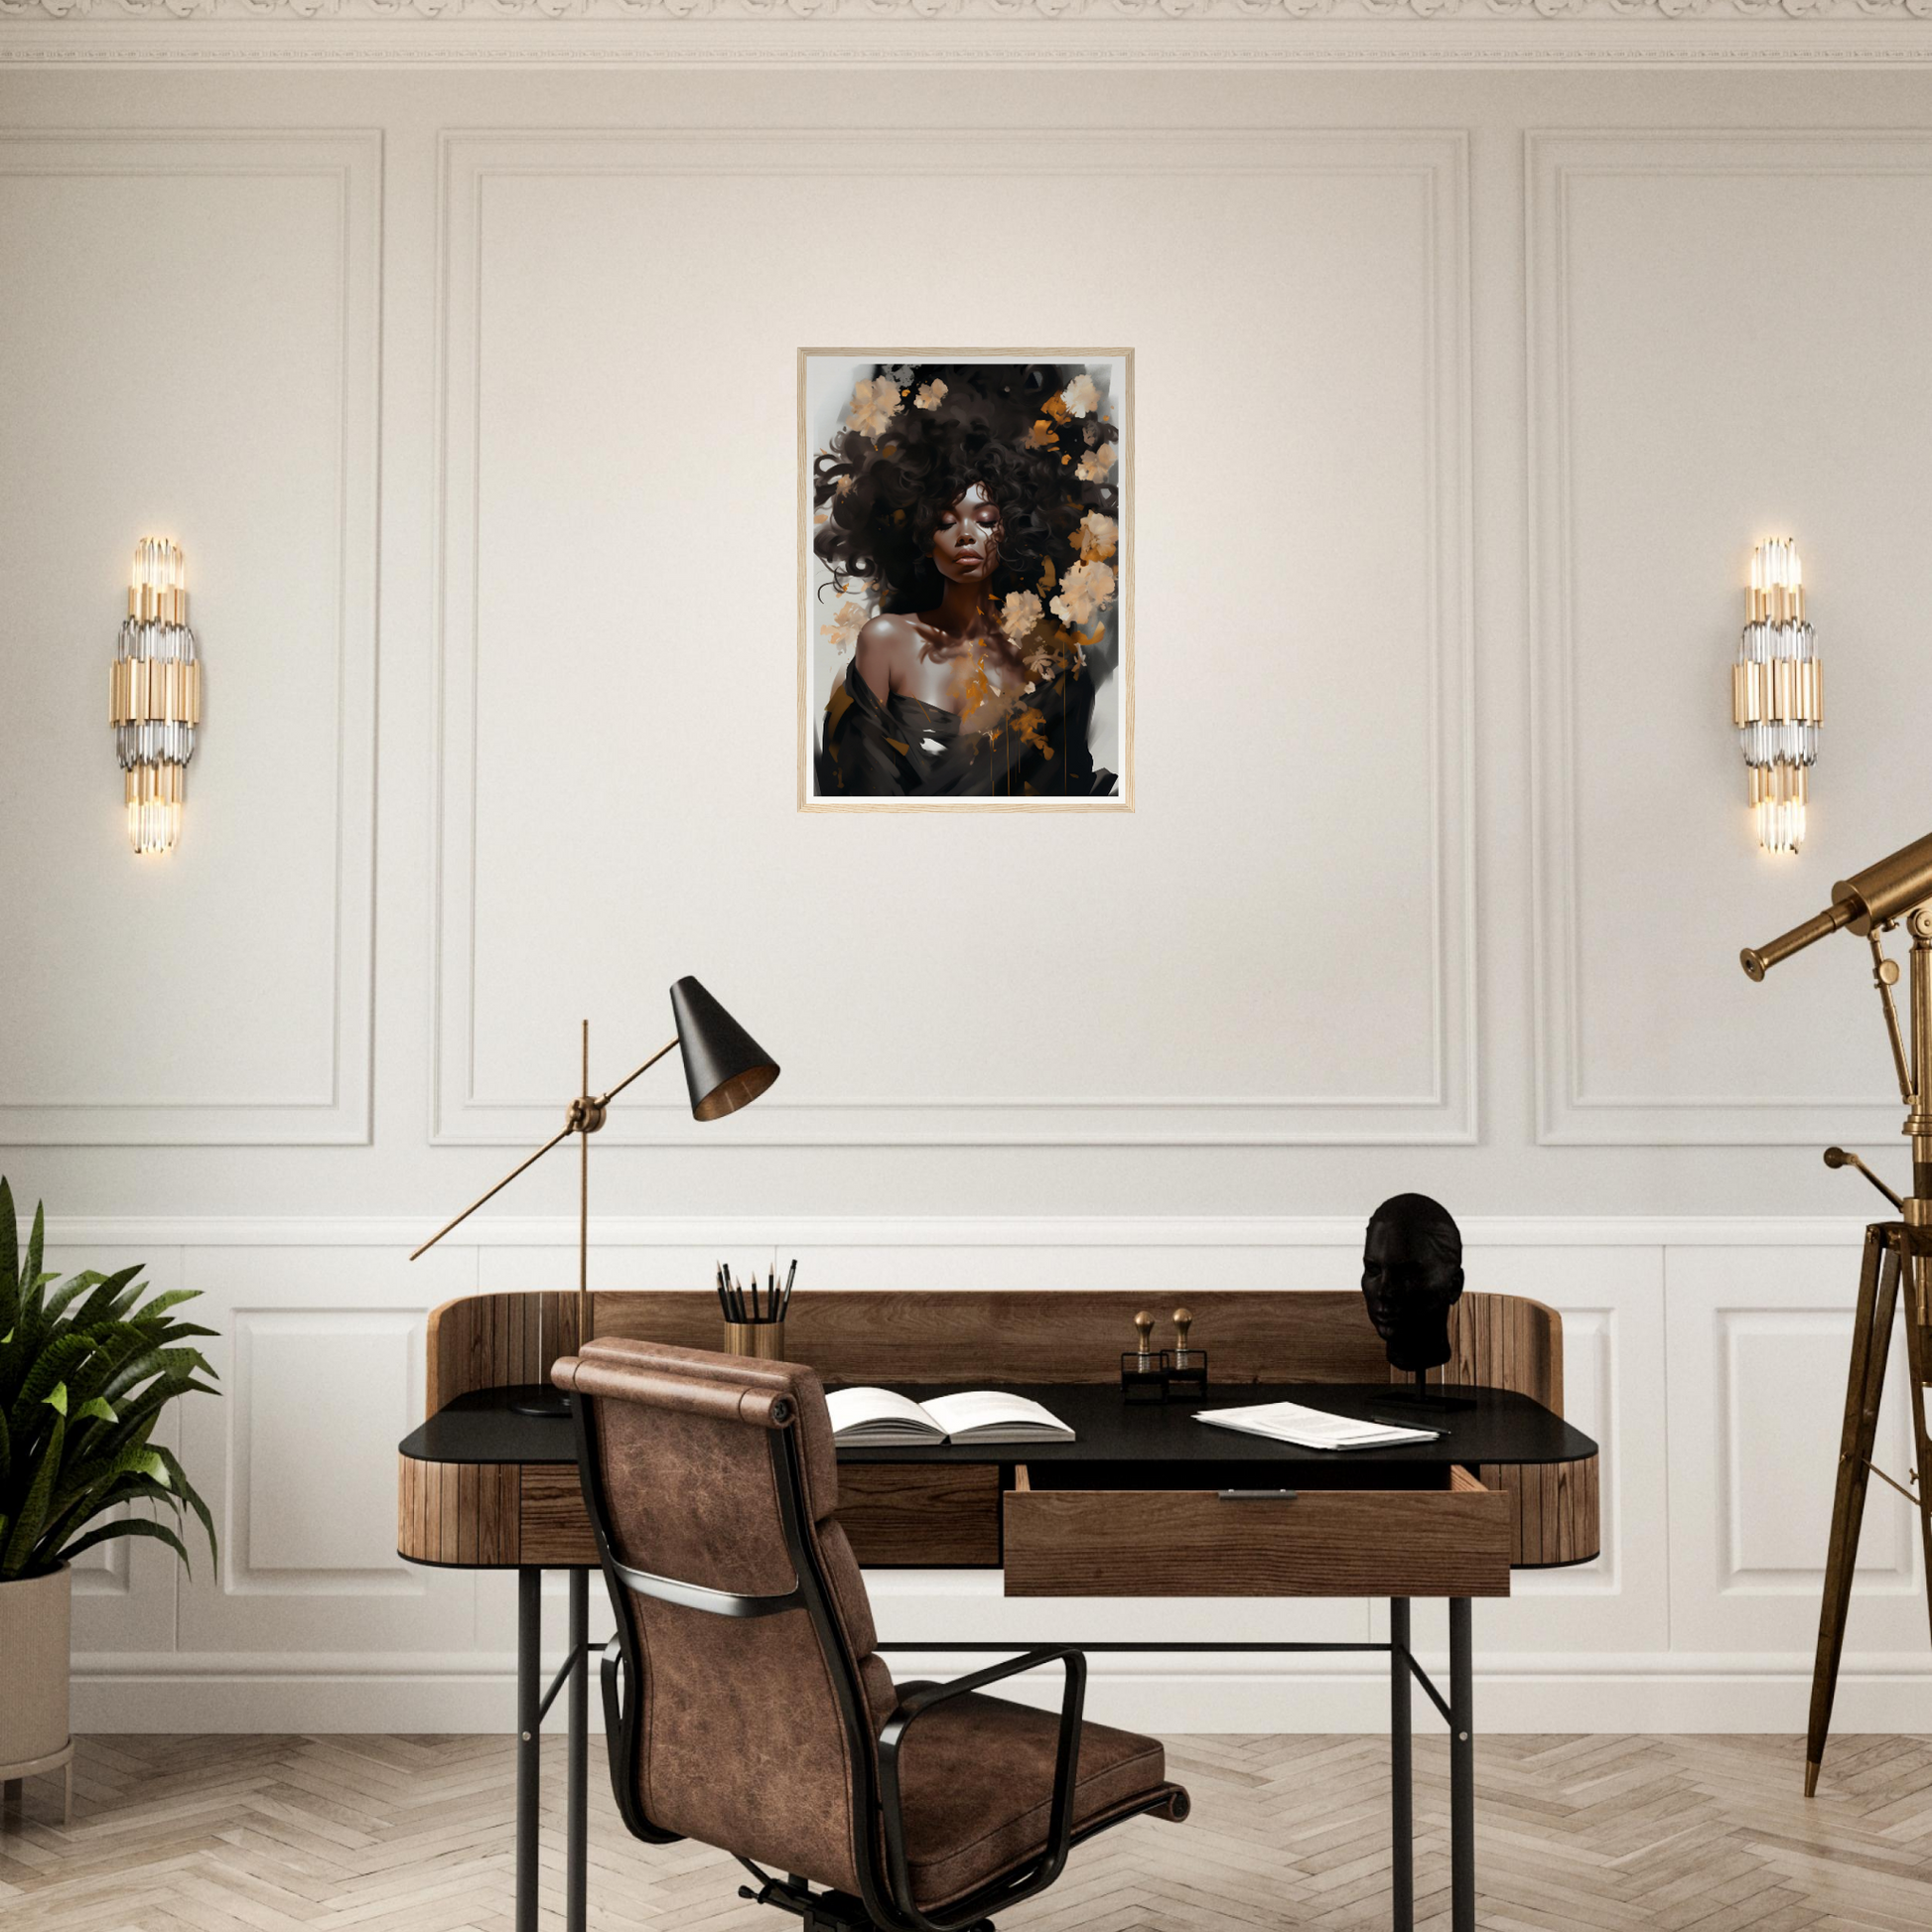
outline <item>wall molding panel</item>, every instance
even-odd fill
[[[494,182],[713,181],[720,177],[939,176],[969,165],[983,174],[1201,180],[1204,184],[1374,180],[1418,192],[1425,302],[1417,382],[1428,532],[1419,554],[1429,723],[1417,759],[1428,774],[1430,1083],[1423,1092],[1147,1096],[1130,1092],[955,1097],[929,1090],[895,1099],[779,1091],[727,1129],[734,1144],[757,1146],[1226,1146],[1468,1142],[1475,1137],[1475,1017],[1466,136],[1444,132],[1225,133],[1155,130],[1002,133],[996,148],[982,136],[660,132],[445,134],[441,172],[439,689],[434,1143],[519,1145],[554,1132],[554,1103],[479,1092],[479,757],[483,345],[488,277],[483,231],[486,193]],[[705,1143],[682,1104],[663,1091],[627,1100],[604,1132],[619,1145]],[[1142,623],[1147,623],[1146,561],[1140,563]]]
[[[1659,129],[1529,132],[1525,138],[1531,603],[1531,721],[1536,1080],[1539,1144],[1576,1147],[1797,1146],[1834,1140],[1895,1146],[1899,1121],[1863,962],[1827,946],[1831,970],[1806,983],[1808,1023],[1869,1035],[1870,1100],[1804,1092],[1605,1093],[1587,1041],[1590,1022],[1648,1009],[1617,982],[1616,963],[1586,940],[1582,906],[1594,882],[1581,844],[1587,789],[1580,774],[1580,738],[1601,724],[1580,695],[1579,552],[1588,520],[1579,506],[1580,489],[1604,452],[1583,449],[1575,417],[1579,194],[1608,183],[1762,183],[1766,207],[1806,184],[1932,183],[1932,133]],[[1780,870],[1776,897],[1758,886],[1758,855],[1745,833],[1741,765],[1726,745],[1723,691],[1740,604],[1725,603],[1723,632],[1711,636],[1712,754],[1731,781],[1724,808],[1739,827],[1726,878],[1665,881],[1645,929],[1619,929],[1619,942],[1635,951],[1668,942],[1674,916],[1708,895],[1739,905],[1734,943],[1719,948],[1718,969],[1728,972],[1737,947],[1767,938],[1827,902],[1830,880],[1854,868]],[[1821,800],[1851,785],[1853,764],[1882,756],[1846,729],[1844,672],[1837,728],[1828,723],[1819,778]],[[1675,657],[1707,649],[1701,612],[1684,624],[1632,604],[1635,630]],[[1740,1062],[1774,1061],[1793,1019],[1761,992]],[[1756,505],[1742,502],[1733,549],[1709,557],[1713,583],[1738,583]],[[1653,774],[1620,772],[1622,796],[1590,796],[1597,818],[1629,809]],[[1648,664],[1636,657],[1627,668],[1627,689],[1656,704]],[[1583,985],[1587,960],[1599,972],[1595,1009]],[[1602,609],[1606,569],[1593,555],[1596,607]],[[1872,858],[1886,848],[1885,820],[1874,820]],[[1599,229],[1624,242],[1613,216],[1598,212]],[[1772,991],[1782,999],[1797,968],[1788,968]],[[1612,587],[1632,593],[1636,576],[1613,578]],[[1814,805],[1814,831],[1832,806]],[[1880,250],[1873,249],[1869,272],[1881,274]],[[1632,862],[1622,849],[1606,871]]]
[[[372,1027],[379,303],[382,135],[375,131],[286,131],[269,134],[200,129],[74,134],[12,129],[0,134],[0,183],[27,178],[147,182],[191,180],[324,183],[336,197],[333,274],[341,297],[335,348],[334,657],[330,712],[333,851],[327,873],[330,978],[327,1013],[314,1016],[329,1040],[327,1078],[272,1097],[180,1098],[167,1091],[182,1071],[178,1060],[151,1073],[147,1090],[55,1099],[44,1093],[0,1093],[0,1146],[305,1146],[365,1143],[369,1139]],[[242,723],[229,694],[235,692],[238,653],[260,655],[271,640],[219,629],[208,657],[208,744]],[[118,615],[111,600],[99,607],[99,657],[103,682]],[[208,810],[191,786],[185,845]],[[187,543],[192,598],[198,553],[192,532]],[[215,753],[206,749],[195,769],[204,777]],[[115,781],[109,746],[103,784]],[[283,989],[262,988],[263,999],[287,998]],[[265,814],[278,801],[252,799]]]

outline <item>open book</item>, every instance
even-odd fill
[[[1024,1397],[996,1391],[967,1392],[934,1399],[922,1405],[890,1390],[872,1386],[832,1390],[826,1398],[836,1445],[851,1447],[933,1447],[949,1441],[962,1444],[1029,1444],[1075,1440],[1075,1433],[1040,1405]]]
[[[1342,1417],[1286,1401],[1240,1408],[1196,1412],[1198,1421],[1311,1449],[1372,1449],[1434,1440],[1442,1433],[1435,1430],[1403,1427]]]

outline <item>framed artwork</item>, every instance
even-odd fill
[[[1132,350],[808,348],[799,352],[800,521],[800,809],[1132,810]]]

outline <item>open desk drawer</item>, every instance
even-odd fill
[[[1010,1596],[1076,1594],[1138,1596],[1299,1595],[1507,1595],[1513,1522],[1508,1498],[1459,1467],[1366,1466],[1281,1469],[1281,1480],[1298,1485],[1293,1499],[1222,1500],[1208,1470],[1175,1472],[1190,1487],[1106,1487],[1104,1465],[1042,1464],[1016,1469],[1015,1486],[1004,1497],[1005,1593]],[[1248,1465],[1224,1486],[1254,1487],[1274,1473]]]

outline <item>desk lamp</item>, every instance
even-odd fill
[[[602,1096],[591,1093],[587,1019],[583,1024],[581,1094],[570,1103],[564,1127],[410,1255],[413,1262],[559,1143],[576,1133],[580,1146],[580,1207],[577,1329],[579,1347],[591,1339],[588,1295],[588,1138],[604,1125],[609,1104],[675,1046],[680,1048],[693,1117],[702,1123],[719,1119],[758,1099],[775,1081],[781,1069],[696,979],[686,975],[669,989],[677,1031],[675,1036]],[[512,1405],[520,1414],[563,1415],[569,1411],[563,1392],[539,1385],[524,1391]]]

